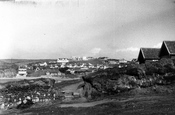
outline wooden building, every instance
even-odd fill
[[[138,56],[138,62],[141,63],[139,64],[144,63],[148,61],[155,61],[159,60],[159,55],[160,49],[158,48],[141,48]]]
[[[175,59],[175,41],[163,41],[160,51],[159,56],[161,58],[168,58]]]

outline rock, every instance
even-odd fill
[[[84,92],[84,96],[90,98],[91,98],[93,94],[109,94],[107,95],[121,93],[126,91],[134,89],[140,87],[142,88],[143,87],[145,88],[157,85],[165,85],[173,83],[175,80],[175,69],[173,61],[170,59],[162,59],[162,60],[155,62],[148,62],[144,64],[138,65],[140,64],[128,64],[127,67],[123,68],[113,67],[115,68],[110,68],[105,70],[101,70],[83,77],[84,83],[85,81]]]

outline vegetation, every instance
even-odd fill
[[[100,93],[109,95],[112,94],[116,94],[130,90],[140,87],[146,88],[144,87],[149,87],[157,85],[167,85],[173,83],[175,79],[175,69],[174,62],[173,60],[164,58],[159,61],[155,62],[148,62],[144,64],[141,65],[137,64],[127,64],[129,65],[122,67],[124,68],[115,67],[111,69],[103,70],[97,72],[83,77],[84,81],[86,82],[84,87],[85,91],[86,97],[92,97],[92,95]]]

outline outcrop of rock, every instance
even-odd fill
[[[128,66],[121,68],[115,67],[111,69],[102,70],[92,74],[83,77],[84,83],[85,81],[84,88],[84,96],[90,98],[91,98],[92,95],[100,93],[103,94],[114,94],[123,92],[134,89],[139,87],[143,87],[143,88],[152,86],[157,85],[165,85],[173,83],[175,80],[175,67],[172,59],[161,59],[160,61],[156,62],[149,62],[145,64],[140,65],[138,64],[132,64],[130,63],[126,65]]]

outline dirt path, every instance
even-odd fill
[[[115,101],[114,99],[110,100],[109,100],[105,99],[107,100],[103,100],[92,102],[82,103],[68,104],[62,104],[58,107],[63,107],[61,108],[68,107],[90,107],[95,106],[101,104],[107,103]]]
[[[81,103],[67,104],[62,104],[58,106],[63,108],[66,107],[92,107],[98,105],[107,103],[112,102],[126,103],[125,102],[136,100],[134,101],[138,100],[136,101],[140,100],[144,101],[142,100],[151,100],[160,99],[163,97],[159,96],[153,96],[151,97],[137,97],[125,99],[118,100],[114,99],[108,99],[97,101],[91,102]]]

